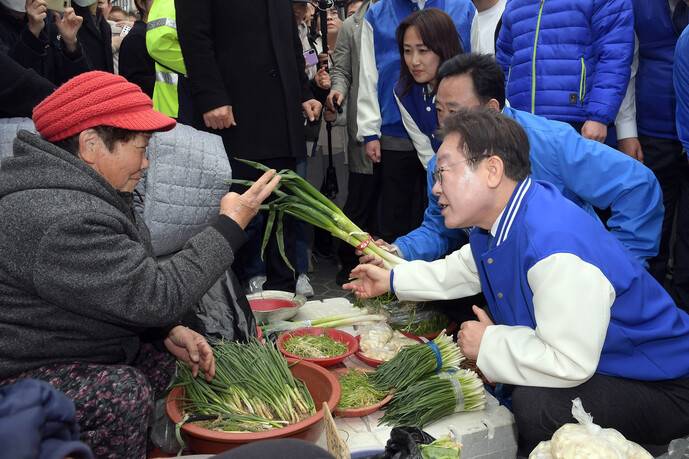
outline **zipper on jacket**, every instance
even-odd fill
[[[581,74],[580,78],[579,99],[581,104],[584,105],[584,100],[586,93],[586,67],[584,57],[581,57]]]
[[[532,67],[531,102],[531,113],[535,114],[536,85],[536,61],[537,47],[543,8],[545,0],[541,0],[540,3],[539,11],[537,20],[537,24],[534,41],[534,46],[532,58]]]
[[[506,83],[506,87],[509,84],[511,76],[512,66],[510,65],[508,69],[507,79]]]

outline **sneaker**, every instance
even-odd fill
[[[258,275],[253,277],[249,280],[247,290],[248,294],[257,293],[263,291],[263,284],[267,281],[267,277],[263,275]]]
[[[296,293],[302,295],[307,298],[314,296],[314,291],[312,286],[311,286],[309,277],[305,274],[299,274],[296,285]]]

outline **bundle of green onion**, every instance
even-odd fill
[[[405,425],[422,427],[430,423],[457,412],[477,411],[485,408],[485,393],[482,381],[476,373],[470,370],[461,369],[451,373],[445,373],[422,380],[395,394],[393,400],[386,406],[384,415],[380,420],[380,424],[395,426]]]
[[[326,358],[335,357],[346,353],[348,349],[347,345],[328,336],[324,335],[319,336],[311,335],[296,335],[285,340],[283,345],[285,350],[291,354],[305,358]]]
[[[385,321],[386,316],[378,314],[370,314],[363,312],[350,313],[331,316],[310,320],[303,320],[294,322],[290,321],[278,321],[267,324],[262,327],[264,334],[282,331],[287,331],[306,327],[333,328],[354,325]]]
[[[377,404],[387,396],[387,392],[376,389],[370,379],[368,373],[354,368],[339,376],[339,381],[341,389],[341,397],[337,407],[340,409],[347,409],[367,407]]]
[[[284,252],[283,223],[284,214],[290,215],[329,232],[334,236],[359,249],[366,254],[371,254],[382,258],[387,268],[391,268],[404,260],[377,246],[369,235],[352,222],[332,201],[327,198],[308,182],[293,171],[286,169],[278,172],[281,177],[279,188],[273,192],[278,198],[261,208],[269,211],[262,247],[263,254],[273,228],[277,221],[276,231],[278,247],[282,257],[288,266],[293,269]],[[267,167],[259,163],[245,160],[239,160],[246,164],[262,171],[269,171]],[[234,179],[230,182],[250,187],[254,182],[243,180]]]
[[[457,370],[464,357],[459,348],[443,330],[435,340],[402,348],[395,357],[379,366],[371,377],[376,387],[382,390],[388,390],[394,387],[398,390],[403,390],[420,380],[441,371]]]
[[[299,422],[315,413],[315,406],[312,398],[303,382],[293,377],[286,362],[275,346],[270,343],[263,345],[253,338],[249,343],[221,342],[214,347],[214,354],[216,361],[216,375],[209,383],[201,376],[194,378],[188,366],[178,362],[178,375],[175,385],[185,387],[184,410],[186,414],[213,416],[212,420],[203,426],[208,428],[226,431],[250,431],[255,432],[268,430]]]

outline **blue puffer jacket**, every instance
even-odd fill
[[[636,259],[644,263],[646,258],[655,256],[658,251],[664,209],[660,187],[652,171],[637,161],[603,144],[583,138],[569,125],[506,107],[503,114],[519,123],[525,131],[529,140],[532,175],[534,179],[547,181],[556,186],[565,197],[584,209],[594,218],[598,219],[593,207],[604,209],[610,207],[612,212],[610,219],[606,222],[612,233]],[[428,164],[428,204],[421,227],[394,241],[406,260],[420,259],[433,262],[467,242],[467,235],[463,230],[446,228],[438,204],[438,199],[430,192],[434,182],[431,176],[436,166],[436,156]]]
[[[631,0],[511,0],[507,4],[502,20],[502,26],[496,46],[496,58],[507,76],[507,97],[512,107],[560,121],[571,122],[597,121],[608,125],[614,121],[628,85],[634,48],[633,10]]]
[[[79,428],[76,422],[74,403],[62,393],[58,391],[46,382],[30,379],[25,379],[8,386],[0,387],[0,444],[5,448],[0,448],[0,459],[32,458],[37,459],[62,459],[66,457],[92,459],[93,455],[88,446],[79,441]]]
[[[635,29],[639,44],[639,65],[636,81],[637,126],[639,134],[668,139],[678,139],[675,127],[675,92],[668,82],[672,80],[674,53],[678,35],[673,26],[668,1],[633,0],[634,6]]]

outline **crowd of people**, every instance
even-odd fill
[[[72,0],[0,0],[0,124],[31,121],[35,130],[19,130],[0,172],[0,387],[19,387],[39,400],[52,388],[64,392],[76,423],[58,435],[64,457],[146,457],[153,405],[170,381],[177,359],[212,379],[215,365],[209,343],[191,319],[201,299],[226,271],[238,275],[238,291],[275,290],[314,295],[308,278],[313,251],[332,252],[340,265],[335,281],[362,298],[392,292],[401,300],[438,301],[460,325],[458,344],[514,413],[521,453],[527,453],[570,419],[571,399],[580,397],[597,422],[645,445],[661,446],[689,432],[689,0],[195,0]],[[138,207],[147,205],[137,188],[149,165],[146,149],[154,135],[182,127],[219,136],[236,183],[215,204],[220,212],[176,251],[160,258]],[[287,215],[279,231],[259,208],[279,184],[278,170],[290,169],[307,178],[312,157],[333,152],[345,153],[348,172],[344,213],[373,236],[375,243],[408,261],[388,271],[381,263]],[[240,160],[259,161],[271,170],[263,174]],[[16,386],[24,379],[45,380],[50,386]]]

